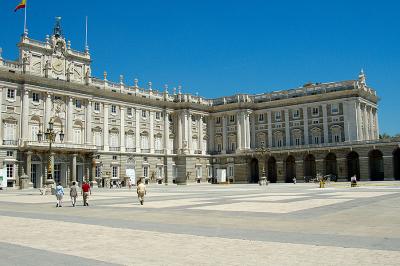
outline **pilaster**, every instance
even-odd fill
[[[286,142],[286,146],[291,146],[290,137],[290,131],[289,114],[289,110],[287,109],[284,110],[285,116],[285,134]]]
[[[29,138],[29,90],[26,88],[24,88],[23,93],[23,97],[22,120],[22,125],[21,129],[22,133],[22,139],[24,140],[28,140]]]
[[[135,112],[135,140],[136,152],[139,153],[141,152],[140,133],[140,111],[142,110],[136,109]]]
[[[268,147],[272,147],[272,142],[273,144],[272,137],[272,116],[271,111],[267,111],[267,118],[268,122],[267,120],[268,126]]]
[[[67,116],[67,142],[72,143],[73,141],[73,97],[69,97],[68,99]]]
[[[88,100],[86,111],[86,144],[89,144],[89,146],[92,142],[92,101],[90,100]]]
[[[103,135],[103,139],[104,151],[109,151],[109,104],[105,103],[104,103],[104,109],[103,107],[104,112],[103,127],[104,134]]]
[[[308,108],[306,105],[304,108],[303,106],[303,111],[304,127],[304,144],[307,145],[309,144],[309,132],[308,115]]]
[[[329,129],[328,125],[327,110],[327,104],[322,104],[323,121],[324,140],[324,143],[329,143]]]
[[[124,106],[120,106],[120,150],[121,152],[125,152],[125,108]]]
[[[154,111],[150,111],[149,119],[150,123],[149,134],[149,141],[150,153],[154,153]]]
[[[223,138],[223,142],[222,153],[225,154],[226,154],[227,146],[228,145],[227,142],[228,142],[227,139],[227,119],[226,115],[223,115],[222,117],[223,129],[222,127],[223,131],[222,138]]]

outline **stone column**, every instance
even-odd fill
[[[267,118],[268,122],[267,120],[268,126],[268,147],[272,147],[273,140],[272,137],[272,116],[271,111],[267,111]]]
[[[67,142],[72,143],[73,141],[73,97],[69,97],[68,102],[67,120],[67,130],[66,134],[67,138]]]
[[[104,104],[104,112],[103,129],[103,139],[104,151],[109,151],[109,123],[108,119],[109,115],[109,104],[105,103]]]
[[[169,113],[166,111],[164,111],[164,153],[169,154],[170,154],[169,139],[170,132],[169,129]]]
[[[194,151],[195,147],[193,147],[192,130],[192,115],[188,110],[187,119],[187,125],[188,135],[187,139],[188,143],[189,154],[193,154],[193,149]]]
[[[327,104],[322,104],[323,121],[324,140],[324,143],[329,143],[329,129],[328,125],[327,108]]]
[[[140,111],[142,110],[136,109],[135,114],[135,138],[136,152],[139,153],[141,152],[140,133]]]
[[[150,116],[149,120],[150,122],[149,135],[150,153],[154,153],[154,111],[150,111]]]
[[[31,181],[31,171],[32,155],[32,151],[28,151],[26,154],[26,176],[27,174],[29,181],[27,181],[31,184],[32,184]],[[37,184],[33,184],[34,187]],[[38,180],[35,181],[38,183]]]
[[[194,148],[200,150],[203,155],[203,116],[200,116],[198,120],[198,133],[199,131],[198,140],[198,147]]]
[[[364,120],[364,132],[365,140],[370,140],[370,125],[368,117],[368,110],[367,112],[368,106],[366,105],[364,105],[364,110],[363,114]]]
[[[369,111],[369,121],[370,135],[370,139],[373,140],[377,139],[375,135],[374,119],[373,112],[373,108],[374,107],[370,106]]]
[[[356,106],[357,120],[357,127],[358,129],[357,140],[363,140],[363,131],[362,124],[363,122],[361,110],[361,106],[359,102],[356,102]]]
[[[98,183],[97,185],[96,174],[96,156],[94,153],[91,158],[92,159],[91,162],[91,175],[92,187],[97,187]]]
[[[348,102],[343,102],[342,104],[343,108],[344,126],[343,130],[344,130],[345,141],[350,141],[349,123],[349,119],[350,119],[348,112]]]
[[[177,147],[180,152],[183,147],[183,133],[182,126],[183,112],[177,112],[176,115],[176,119],[178,123],[177,127],[178,147]]]
[[[76,171],[77,163],[77,154],[73,154],[72,157],[72,163],[71,176],[71,180],[72,182],[77,181],[77,175]],[[79,185],[81,185],[80,183]]]
[[[45,117],[45,121],[44,130],[47,129],[49,121],[50,121],[51,117],[52,101],[51,97],[51,93],[48,92],[46,96],[46,100]]]
[[[379,137],[380,132],[379,130],[378,115],[377,116],[378,109],[375,109],[374,115],[375,129],[375,133],[377,140]]]
[[[21,129],[22,137],[23,140],[28,140],[29,138],[29,90],[25,88],[24,88],[23,92],[23,96],[22,103],[23,101],[22,112],[22,125]]]
[[[88,100],[86,114],[86,144],[90,145],[92,142],[92,101],[90,100]]]
[[[251,117],[251,143],[250,147],[254,149],[255,147],[256,149],[256,115],[254,112]]]
[[[288,109],[284,109],[285,119],[285,134],[286,142],[286,146],[291,146],[290,135],[290,130],[289,115],[289,111]]]
[[[223,128],[223,135],[222,133],[223,142],[222,153],[225,154],[226,154],[227,146],[227,119],[226,115],[224,115],[222,116]]]
[[[126,107],[122,106],[120,108],[120,150],[121,152],[125,152],[125,118],[125,108]]]
[[[0,122],[1,126],[3,126],[2,123],[2,114],[3,104],[1,104],[0,107]],[[3,93],[3,89],[4,88],[0,87],[0,103],[3,103],[2,99]],[[0,127],[0,141],[4,140],[3,139],[3,132],[1,131],[3,131]],[[0,63],[1,61],[1,51],[0,53]],[[1,142],[0,144],[2,144]]]
[[[209,151],[215,151],[215,138],[214,140],[215,134],[215,121],[214,117],[210,116],[208,118],[208,125],[209,137],[208,141]]]
[[[250,149],[250,138],[251,140],[250,133],[250,115],[251,113],[248,109],[244,114],[245,134],[246,138],[245,139],[245,149]]]
[[[47,186],[53,186],[54,182],[55,182],[54,177],[54,157],[55,153],[53,152],[52,151],[49,155],[48,160],[48,165],[50,165],[51,169],[51,173],[47,172],[46,182],[45,182]],[[49,174],[51,174],[51,178],[49,178]]]
[[[236,118],[237,126],[237,150],[239,151],[243,149],[242,144],[242,137],[241,130],[242,132],[241,125],[241,113],[240,110],[237,114]]]
[[[309,138],[308,115],[308,107],[304,106],[306,107],[303,107],[303,112],[304,128],[304,144],[307,145],[309,144]]]

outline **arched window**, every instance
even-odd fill
[[[118,129],[114,128],[110,130],[110,147],[114,147],[115,148],[119,147],[119,133]]]
[[[82,131],[82,125],[81,121],[76,121],[73,128],[73,142],[77,144],[81,144],[82,142],[83,136]]]
[[[128,131],[126,134],[125,143],[126,148],[128,149],[135,148],[135,142],[134,133],[132,131]]]
[[[40,118],[35,116],[36,117],[32,117],[30,123],[30,140],[33,141],[38,141],[38,137],[37,134],[39,133],[40,127]]]
[[[103,144],[102,129],[99,127],[97,127],[93,129],[93,143],[98,147],[102,146],[103,145],[102,142]]]
[[[146,132],[142,132],[141,137],[141,149],[149,149],[149,137],[147,132],[145,131]]]
[[[160,134],[156,134],[154,140],[154,146],[155,150],[162,150],[162,135]]]
[[[321,139],[321,129],[314,127],[311,131],[311,136],[312,138],[311,143],[314,144],[320,144],[322,142]]]
[[[332,139],[332,143],[337,143],[342,142],[341,131],[342,131],[340,126],[335,126],[331,128]]]

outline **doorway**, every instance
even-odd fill
[[[253,158],[250,163],[250,178],[249,183],[258,183],[259,181],[259,167],[258,160],[255,158]]]

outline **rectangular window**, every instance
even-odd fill
[[[281,121],[281,112],[275,112],[275,120],[277,121]]]
[[[61,100],[63,98],[60,96],[54,96],[54,100]]]
[[[116,106],[117,105],[111,105],[111,113],[116,114],[117,111],[115,110],[117,109]]]
[[[13,157],[13,153],[14,155],[13,151],[7,151],[7,157]]]
[[[81,108],[82,107],[82,103],[81,100],[77,99],[76,98],[75,103],[76,108]]]
[[[333,120],[331,121],[335,122],[339,122],[339,118],[337,117],[335,117],[331,119]]]
[[[147,117],[147,112],[144,110],[142,110],[142,117],[145,118]]]
[[[14,164],[6,164],[7,174],[7,179],[13,179],[14,177]]]
[[[281,128],[283,126],[280,124],[276,124],[276,128]]]
[[[295,122],[294,121],[293,126],[300,126],[302,124],[299,122]]]
[[[132,109],[133,108],[129,107],[128,106],[127,111],[128,116],[132,116]]]
[[[37,141],[38,139],[37,135],[39,132],[39,126],[38,124],[35,124],[31,125],[31,140],[33,141]]]
[[[220,152],[221,152],[222,148],[222,146],[219,142],[219,144],[217,144],[217,151]]]
[[[15,99],[15,90],[13,89],[8,89],[7,92],[7,98],[10,99]]]
[[[339,112],[339,108],[338,104],[332,104],[331,107],[331,113],[334,114],[338,114]]]
[[[319,107],[313,107],[312,110],[312,115],[314,116],[318,116],[319,114]]]
[[[35,102],[39,102],[40,96],[39,98],[39,93],[37,93],[33,92],[32,95],[32,101]]]
[[[113,155],[112,158],[113,160],[117,160],[117,156],[115,155]]]
[[[338,135],[334,135],[334,142],[340,142],[340,136]]]
[[[294,110],[293,113],[293,118],[296,119],[300,117],[300,112],[297,108],[297,110]]]
[[[262,122],[264,121],[264,114],[259,114],[258,119],[261,123]]]
[[[319,120],[313,120],[312,123],[315,124],[319,124]]]
[[[301,145],[301,141],[300,138],[296,138],[295,141],[295,145],[297,146]]]
[[[282,147],[283,146],[283,142],[282,139],[278,139],[277,143],[277,147]]]
[[[156,119],[159,120],[160,120],[160,112],[156,112]]]
[[[118,178],[118,166],[112,166],[112,177],[114,178]]]
[[[319,136],[314,136],[314,144],[319,144],[320,140],[319,142]]]
[[[148,178],[148,166],[144,166],[143,169],[143,176],[146,178]]]
[[[221,117],[217,117],[216,120],[216,124],[221,124]]]
[[[235,122],[235,115],[230,115],[230,122]]]
[[[95,169],[95,176],[96,178],[100,178],[101,176],[101,168],[98,164]]]
[[[94,110],[96,111],[100,111],[100,103],[99,102],[95,102],[94,105]]]

